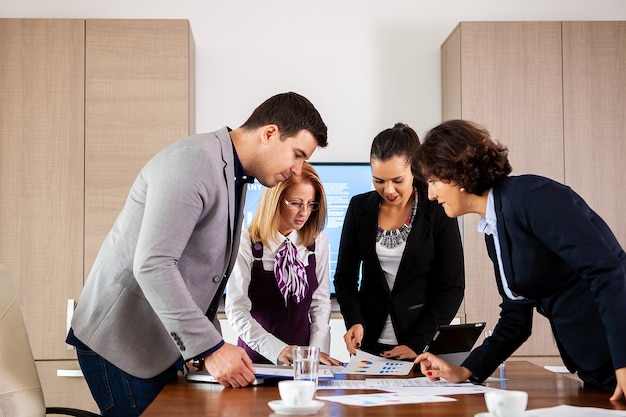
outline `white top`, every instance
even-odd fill
[[[390,291],[393,289],[398,270],[406,244],[406,242],[403,242],[394,248],[387,248],[379,244],[376,244],[376,252]],[[379,337],[378,342],[383,344],[394,345],[398,344],[397,338],[395,333],[390,315],[388,315],[384,326]]]
[[[230,324],[238,335],[248,346],[276,364],[280,352],[288,345],[264,329],[251,315],[251,301],[248,294],[251,277],[251,270],[254,259],[252,252],[250,236],[248,230],[243,230],[241,236],[238,256],[235,266],[227,283],[226,290],[225,312]],[[316,271],[318,287],[313,294],[309,314],[311,320],[309,345],[318,346],[322,352],[330,354],[330,327],[329,323],[331,310],[330,291],[329,245],[326,234],[322,231],[315,241]],[[272,241],[267,248],[264,244],[262,260],[264,269],[268,271],[273,271],[274,260],[278,251],[287,237],[292,243],[298,242],[298,233],[295,229],[287,236],[278,235],[281,240],[280,244]],[[310,251],[300,244],[296,244],[298,256],[307,267]]]

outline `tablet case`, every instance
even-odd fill
[[[429,352],[434,354],[454,366],[460,366],[465,359],[484,330],[486,322],[477,322],[475,323],[469,323],[453,325],[440,325],[424,348],[424,352]]]

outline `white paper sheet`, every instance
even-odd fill
[[[424,395],[428,396],[472,394],[483,394],[488,391],[497,389],[480,385],[475,385],[471,383],[449,383],[445,381],[430,381],[424,377],[403,379],[397,378],[367,378],[363,380],[339,380],[333,379],[319,380],[318,389],[341,389],[348,390],[352,389],[359,390],[373,389],[390,392],[414,395]]]
[[[620,416],[621,417],[626,416],[626,411],[622,410],[612,410],[589,407],[581,407],[566,405],[561,405],[554,407],[530,410],[527,410],[524,414],[525,417],[616,417]]]
[[[318,390],[329,389],[337,389],[348,390],[352,389],[359,390],[364,390],[369,389],[367,386],[366,380],[345,380],[329,379],[324,380],[318,380]]]
[[[494,389],[480,385],[476,385],[468,382],[464,383],[449,383],[445,381],[431,381],[424,377],[401,379],[366,379],[367,387],[371,389],[377,389],[390,392],[403,393],[413,395],[450,395],[473,394],[481,394]]]
[[[367,407],[376,406],[385,406],[401,404],[411,404],[433,402],[447,402],[456,401],[455,399],[437,396],[413,395],[401,393],[377,393],[373,394],[359,394],[351,395],[329,396],[317,396],[317,399],[320,399],[343,404]]]
[[[261,377],[276,377],[293,378],[294,372],[291,366],[276,365],[264,364],[254,364],[255,371],[255,375]],[[325,378],[333,378],[334,375],[329,366],[320,365],[318,372],[318,378],[322,379]]]
[[[553,366],[548,365],[544,366],[545,369],[555,373],[561,373],[568,374],[570,373],[568,369],[564,366]]]

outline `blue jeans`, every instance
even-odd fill
[[[79,363],[92,395],[100,410],[102,416],[128,417],[141,415],[166,384],[173,381],[177,376],[177,370],[173,365],[162,373],[154,377],[146,379],[135,377],[121,370],[100,356],[82,343],[77,343],[77,354]]]

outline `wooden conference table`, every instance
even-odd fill
[[[268,401],[280,399],[276,384],[263,385],[244,388],[225,388],[217,384],[190,382],[180,379],[178,383],[168,384],[141,417],[173,416],[234,417],[263,416],[280,417],[267,406]],[[548,371],[543,368],[525,361],[510,361],[506,363],[504,381],[484,384],[491,387],[527,391],[529,395],[528,409],[550,407],[564,404],[576,406],[586,406],[610,409],[626,410],[626,402],[609,402],[610,393],[591,389],[583,389],[580,382],[570,377]],[[399,417],[419,416],[448,417],[472,417],[478,413],[487,411],[482,394],[450,396],[458,401],[448,402],[397,405],[377,407],[365,407],[349,406],[327,401],[314,417],[332,417],[347,416],[370,417],[378,416]],[[378,392],[371,390],[318,390],[318,395],[328,396]],[[363,377],[349,375],[350,379],[362,379]]]

